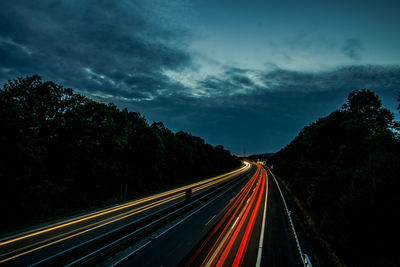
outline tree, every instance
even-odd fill
[[[297,197],[312,216],[316,226],[344,263],[350,266],[396,266],[400,264],[400,259],[393,246],[389,245],[394,237],[400,234],[392,219],[394,210],[400,205],[400,182],[399,178],[400,168],[400,141],[393,131],[395,124],[392,113],[383,107],[377,95],[369,90],[356,90],[349,95],[347,103],[343,105],[341,110],[336,111],[304,128],[295,139],[271,158],[268,164],[273,164],[275,172],[281,176],[289,186],[293,194]],[[328,266],[327,262],[321,261],[315,265]]]
[[[378,96],[373,92],[369,90],[364,89],[362,90],[356,90],[349,94],[347,101],[347,103],[342,106],[342,110],[347,111],[360,118],[365,121],[368,126],[371,130],[375,128],[380,127],[386,128],[388,127],[393,128],[394,124],[393,125],[394,115],[389,110],[382,107],[382,104]]]

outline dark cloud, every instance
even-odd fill
[[[400,70],[399,66],[354,65],[356,66],[347,66],[332,70],[320,72],[306,72],[290,71],[281,69],[277,69],[269,72],[263,73],[259,75],[264,84],[266,89],[282,91],[299,91],[304,92],[327,91],[333,91],[345,88],[361,88],[359,87],[374,88],[382,90],[389,88],[400,86]]]
[[[350,38],[346,40],[344,45],[340,47],[341,52],[351,59],[356,60],[361,60],[361,57],[360,52],[363,48],[363,46],[361,40],[357,38]]]
[[[247,93],[257,87],[248,75],[253,71],[249,70],[232,67],[227,69],[223,74],[216,76],[211,75],[200,81],[198,85],[202,90],[207,92],[209,95],[214,97],[219,96],[229,96],[237,94]]]
[[[163,74],[166,69],[178,71],[191,66],[191,57],[185,50],[185,38],[159,24],[150,11],[143,6],[145,1],[123,1],[113,2],[112,1],[66,1],[62,2],[44,1],[37,2],[25,1],[0,2],[0,14],[2,18],[0,24],[0,78],[3,82],[7,79],[13,79],[17,75],[25,75],[38,74],[46,78],[92,93],[100,93],[117,95],[128,98],[139,98],[156,94],[161,90],[173,90],[175,85]]]
[[[233,68],[229,69],[219,76],[208,76],[199,83],[201,87],[209,91],[213,96],[246,95],[255,92],[261,92],[265,91],[276,92],[300,92],[304,93],[336,91],[344,89],[355,88],[367,88],[383,90],[390,88],[400,87],[400,66],[355,65],[342,67],[326,71],[314,72],[306,72],[286,70],[276,67],[268,71],[245,69],[237,70]]]
[[[222,144],[235,153],[243,153],[244,147],[248,153],[274,152],[292,140],[303,127],[339,108],[345,103],[348,94],[356,89],[367,88],[378,93],[386,107],[395,110],[397,93],[400,87],[400,66],[348,66],[325,72],[306,73],[277,69],[269,72],[229,68],[220,76],[211,76],[198,83],[213,96],[211,97],[192,97],[185,95],[177,94],[172,97],[158,97],[152,101],[134,103],[127,101],[120,101],[118,105],[143,112],[151,120],[160,120],[165,122],[168,127],[177,130],[183,129],[197,135],[204,137],[209,142],[216,144]],[[252,81],[250,86],[244,86],[237,80],[236,76],[245,77]],[[263,85],[257,84],[252,80],[252,76],[264,81]]]

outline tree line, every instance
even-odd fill
[[[174,134],[160,122],[149,125],[143,116],[136,112],[130,112],[126,109],[120,110],[113,104],[105,104],[94,101],[50,81],[43,82],[38,75],[9,81],[0,92],[0,148],[0,175],[1,179],[0,192],[0,229],[10,229],[27,223],[32,223],[55,216],[60,216],[99,205],[114,203],[121,198],[121,185],[127,184],[127,198],[132,198],[184,184],[232,169],[240,165],[240,161],[221,146],[212,146],[200,138],[181,131]]]
[[[273,156],[269,163],[290,188],[293,193],[301,202],[314,219],[317,228],[331,245],[343,263],[349,266],[400,266],[400,259],[396,244],[399,234],[397,217],[400,201],[400,149],[399,126],[391,112],[383,107],[379,97],[373,92],[365,89],[355,91],[350,94],[346,103],[338,110],[304,128],[293,141]],[[318,265],[327,266],[323,259]]]

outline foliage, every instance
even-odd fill
[[[238,166],[239,161],[220,146],[213,147],[200,138],[183,132],[173,133],[161,123],[154,123],[151,127],[139,113],[120,110],[113,104],[103,104],[91,100],[52,82],[43,82],[39,76],[35,76],[9,81],[0,92],[0,145],[1,149],[0,162],[0,204],[1,229],[13,227],[25,222],[33,222],[50,217],[64,214],[117,200],[120,196],[121,184],[128,184],[128,198],[165,189],[219,173]]]
[[[349,95],[347,102],[342,108],[304,128],[292,142],[273,156],[269,163],[273,165],[276,172],[281,176],[312,215],[317,227],[347,265],[352,266],[394,266],[400,264],[400,259],[394,245],[400,235],[395,218],[400,202],[400,140],[393,129],[396,125],[393,114],[382,106],[377,95],[368,90],[356,91]]]

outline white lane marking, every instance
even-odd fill
[[[215,215],[204,225],[206,226],[217,216]]]
[[[263,218],[261,231],[259,243],[257,259],[256,263],[256,267],[260,267],[261,263],[262,251],[263,246],[264,232],[266,217],[267,202],[268,196],[268,176],[266,171],[266,192],[264,205]]]
[[[111,265],[113,267],[117,265],[138,251],[147,245],[152,241],[150,240],[148,240],[148,241],[128,254],[126,255],[122,258],[118,260]]]

